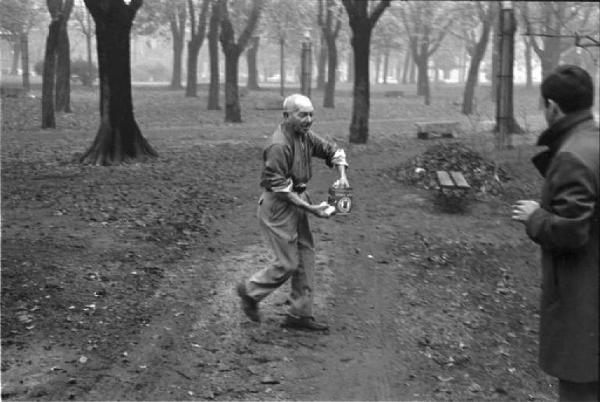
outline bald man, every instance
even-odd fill
[[[278,126],[263,153],[263,166],[260,185],[265,189],[259,199],[258,216],[261,230],[274,253],[275,263],[262,269],[237,286],[237,292],[240,297],[243,312],[253,321],[260,321],[258,303],[287,281],[291,276],[291,291],[288,300],[290,306],[283,326],[309,330],[327,330],[328,326],[315,320],[312,311],[313,276],[315,257],[313,238],[309,227],[308,214],[312,214],[320,218],[330,218],[327,205],[313,204],[307,192],[307,185],[312,176],[311,157],[323,158],[329,167],[337,166],[340,185],[344,187],[350,187],[346,175],[347,162],[344,150],[314,134],[311,130],[314,108],[309,98],[298,93],[285,98],[283,105],[283,122]]]

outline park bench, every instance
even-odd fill
[[[25,92],[24,88],[20,87],[1,87],[0,90],[0,96],[4,98],[7,97],[14,97],[14,98],[23,96]]]
[[[441,191],[446,190],[467,190],[471,188],[462,173],[457,171],[449,171],[451,172],[443,171],[437,171],[436,174],[438,183]]]
[[[391,91],[387,91],[384,93],[384,97],[393,98],[404,97],[404,91],[398,90],[395,90]]]
[[[417,128],[417,136],[419,139],[440,138],[454,138],[460,130],[460,123],[456,121],[434,121],[432,122],[416,122],[415,124]]]

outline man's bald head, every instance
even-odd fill
[[[307,97],[303,95],[299,94],[293,94],[287,97],[286,97],[283,103],[283,108],[284,112],[292,113],[297,111],[312,112],[314,109],[311,100]]]
[[[307,133],[310,129],[312,125],[314,108],[309,98],[300,94],[293,94],[284,99],[283,107],[284,124],[293,132],[303,134]]]

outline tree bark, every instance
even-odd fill
[[[180,5],[180,7],[175,7],[170,16],[170,25],[172,36],[172,48],[173,52],[172,69],[172,76],[171,78],[170,89],[182,89],[182,59],[185,37],[184,39],[185,31],[185,26],[187,13],[185,7]]]
[[[523,41],[525,46],[524,53],[526,72],[526,88],[532,88],[533,84],[532,79],[532,49],[531,44],[527,37],[523,35]]]
[[[410,68],[411,64],[413,64],[411,58],[411,53],[408,49],[405,53],[403,69],[402,74],[402,84],[407,84],[408,75]]]
[[[355,72],[353,92],[353,110],[350,128],[349,142],[353,143],[367,143],[369,135],[369,127],[368,127],[370,108],[370,92],[369,69],[369,62],[371,27],[365,24],[359,28],[353,29],[352,46],[354,54],[354,60]]]
[[[71,113],[70,102],[70,45],[67,28],[68,14],[61,23],[59,34],[57,53],[56,76],[56,88],[55,107],[57,112]]]
[[[327,46],[328,50],[328,65],[327,69],[328,73],[327,84],[326,82],[323,105],[326,108],[335,108],[335,101],[334,101],[336,81],[337,62],[337,50],[335,37],[331,39],[333,40],[328,40]]]
[[[144,138],[134,118],[131,90],[130,51],[130,33],[133,19],[137,10],[142,5],[142,0],[132,0],[128,6],[123,2],[115,2],[111,0],[84,0],[95,21],[100,84],[100,126],[94,141],[90,148],[84,153],[80,160],[83,164],[104,165],[111,165],[129,161],[135,159],[144,159],[157,156],[156,152]]]
[[[209,24],[208,41],[209,47],[210,69],[210,80],[207,110],[221,110],[219,98],[220,98],[220,82],[219,59],[219,32],[221,15],[220,17],[220,6],[217,0],[212,0],[211,13]]]
[[[418,71],[417,80],[417,96],[424,96],[426,106],[430,104],[430,89],[428,73],[429,57],[426,51],[425,53],[417,59],[415,59],[416,61]]]
[[[52,128],[56,128],[55,111],[54,97],[55,83],[56,57],[56,53],[58,45],[60,29],[60,19],[54,19],[50,22],[48,35],[46,40],[46,44],[43,71],[42,92],[42,129]]]
[[[190,17],[191,33],[191,38],[188,42],[187,75],[185,97],[196,97],[197,95],[198,56],[205,37],[206,29],[206,16],[209,3],[209,0],[203,0],[202,7],[198,19],[198,24],[196,27],[196,18],[194,5],[192,0],[188,0],[188,5]]]
[[[247,59],[248,79],[246,87],[250,90],[259,90],[260,88],[258,83],[258,79],[257,58],[260,40],[260,36],[254,36],[251,41],[251,45],[247,51],[246,57]]]
[[[221,29],[220,40],[225,56],[225,122],[242,122],[239,98],[239,87],[238,83],[239,63],[239,58],[249,41],[256,26],[262,6],[262,0],[254,0],[252,8],[246,25],[239,37],[237,43],[235,40],[235,33],[228,11],[227,0],[219,0],[221,11]]]
[[[20,37],[20,49],[22,72],[22,84],[25,91],[28,92],[30,91],[30,77],[29,54],[29,42],[27,33],[22,33]]]
[[[470,64],[468,72],[463,96],[462,113],[466,115],[469,115],[473,113],[473,102],[475,87],[477,87],[480,64],[485,54],[491,30],[492,20],[494,14],[490,8],[488,11],[487,19],[482,22],[482,32],[478,41],[472,51]]]

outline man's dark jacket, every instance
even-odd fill
[[[540,208],[533,213],[526,224],[528,235],[542,247],[542,288],[539,359],[541,368],[550,375],[573,382],[589,382],[598,381],[599,280],[599,219],[598,212],[599,190],[599,131],[589,110],[567,115],[541,134],[537,145],[547,146],[548,150],[535,156],[532,160],[545,179],[542,191]]]

